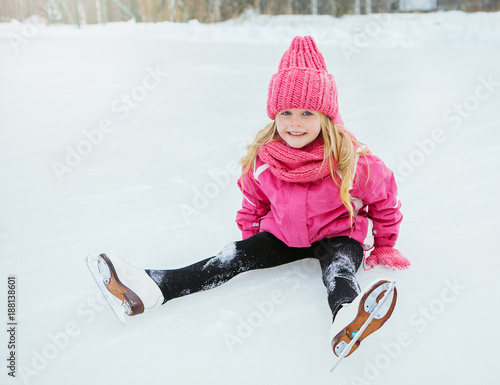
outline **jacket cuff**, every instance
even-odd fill
[[[242,230],[242,240],[244,240],[258,233],[258,230]]]
[[[395,239],[391,239],[384,237],[375,237],[375,239],[374,244],[375,248],[386,247],[394,247],[396,243],[396,236]]]

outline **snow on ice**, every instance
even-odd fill
[[[16,378],[8,377],[6,366],[0,374],[2,384],[134,384],[140,382],[183,384],[407,384],[494,382],[497,346],[500,341],[497,278],[500,265],[494,239],[497,225],[500,157],[500,13],[439,12],[435,13],[332,17],[326,16],[261,16],[251,13],[223,23],[206,25],[193,21],[184,24],[127,22],[85,26],[41,25],[14,22],[0,24],[0,279],[4,282],[0,308],[7,315],[7,277],[17,277]],[[331,317],[319,266],[302,262],[242,275],[217,288],[171,301],[154,313],[131,319],[125,328],[118,323],[86,270],[84,257],[110,250],[137,266],[148,268],[177,268],[217,254],[224,246],[241,238],[233,219],[241,203],[234,166],[251,137],[268,122],[265,111],[267,84],[294,35],[313,35],[339,88],[340,110],[347,127],[393,169],[399,181],[404,217],[397,248],[413,262],[409,271],[397,272],[377,268],[357,273],[361,287],[381,276],[398,282],[398,302],[393,317],[331,375],[332,354],[328,338]],[[0,355],[8,358],[7,333],[0,333]]]

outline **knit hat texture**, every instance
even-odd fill
[[[293,40],[289,48],[284,54],[279,65],[278,72],[272,76],[268,90],[267,112],[270,119],[274,119],[278,112],[288,109],[307,109],[321,112],[330,117],[337,124],[341,118],[338,114],[337,88],[333,77],[327,70],[325,62],[312,37],[308,36],[303,37],[297,36]]]

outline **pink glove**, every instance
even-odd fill
[[[409,260],[402,255],[397,249],[390,247],[376,247],[371,253],[367,259],[366,258],[366,263],[373,268],[375,265],[379,264],[387,268],[394,270],[402,270],[410,267],[411,264]]]

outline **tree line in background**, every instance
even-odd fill
[[[69,23],[77,25],[129,20],[133,19],[139,22],[160,22],[164,21],[185,22],[194,19],[206,23],[222,21],[237,17],[250,8],[260,14],[276,15],[283,14],[315,14],[339,16],[347,14],[356,14],[398,12],[409,7],[415,11],[419,11],[417,6],[412,8],[412,4],[417,5],[423,2],[415,0],[0,0],[0,22],[7,22],[13,19],[24,20],[34,16],[42,18],[48,23]],[[500,0],[427,0],[432,6],[432,10],[460,10],[469,12],[486,11],[500,11]]]

